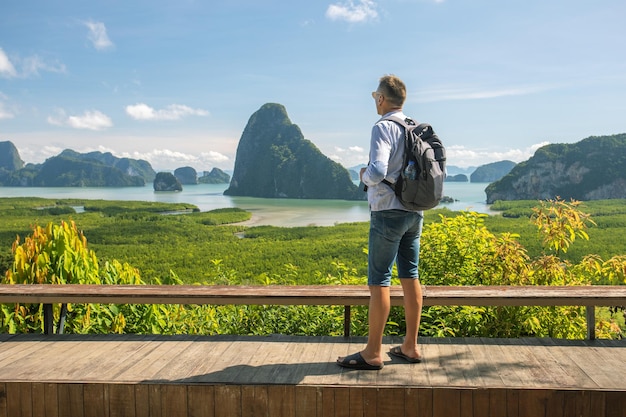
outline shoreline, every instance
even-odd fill
[[[182,203],[194,205],[202,212],[210,211],[215,209],[236,207],[251,213],[251,218],[239,224],[247,226],[256,226],[267,225],[279,227],[330,226],[346,223],[369,222],[370,216],[367,201],[327,200],[272,199],[264,198],[223,196],[224,185],[198,184],[184,187],[183,191],[174,193],[155,192],[151,187],[98,188],[94,187],[77,188],[67,187],[0,187],[0,198],[23,197],[36,197],[57,200],[64,199],[83,200],[130,201],[142,201],[164,203]],[[485,203],[484,184],[476,183],[448,183],[446,187],[446,194],[453,196],[456,202],[443,204],[439,206],[454,211],[474,211],[489,214],[493,214]]]

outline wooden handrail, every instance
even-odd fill
[[[367,286],[338,285],[272,285],[268,286],[208,285],[92,285],[70,284],[59,285],[41,284],[19,284],[13,285],[1,284],[0,289],[0,303],[17,303],[44,304],[47,315],[51,315],[51,305],[55,303],[68,304],[149,304],[250,305],[345,305],[344,335],[349,335],[350,319],[350,306],[369,304],[369,290]],[[593,340],[595,324],[594,306],[626,306],[626,286],[423,286],[424,305],[521,306],[587,306],[587,337]],[[403,303],[401,286],[391,286],[391,304],[397,306]],[[46,317],[47,332],[51,332],[51,317]]]

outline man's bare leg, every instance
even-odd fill
[[[371,365],[379,365],[383,363],[382,341],[384,330],[388,317],[390,309],[390,292],[389,287],[375,286],[370,286],[370,297],[368,315],[368,325],[369,327],[367,344],[363,351],[360,352],[364,360]],[[341,361],[345,358],[341,357],[337,359]]]
[[[422,310],[423,300],[422,288],[419,279],[400,279],[402,285],[406,324],[406,335],[401,347],[402,353],[410,358],[420,358],[421,356],[417,345],[418,339],[418,334]]]
[[[374,286],[370,286],[370,298],[368,316],[368,321],[369,329],[367,345],[361,354],[367,362],[374,365],[381,364],[383,361],[382,342],[385,326],[387,322],[390,310],[390,287]]]

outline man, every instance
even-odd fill
[[[370,162],[367,168],[362,168],[360,174],[361,180],[367,187],[368,198],[371,214],[369,237],[368,274],[368,284],[370,292],[368,319],[369,332],[366,347],[361,351],[345,357],[339,357],[336,362],[343,367],[357,369],[378,370],[383,368],[382,338],[390,309],[390,286],[393,263],[397,263],[398,275],[402,284],[406,324],[406,334],[402,345],[394,347],[389,351],[389,355],[395,356],[412,363],[421,362],[421,357],[417,344],[418,332],[422,308],[422,291],[418,276],[419,247],[424,214],[420,211],[411,211],[404,207],[390,186],[382,182],[385,179],[394,183],[400,175],[403,163],[405,134],[403,128],[394,122],[382,119],[392,114],[405,120],[402,108],[406,98],[406,88],[402,80],[392,74],[380,78],[378,89],[372,95],[376,104],[377,113],[383,117],[372,127],[370,147]]]

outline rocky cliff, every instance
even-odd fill
[[[489,182],[489,183],[497,181],[509,173],[513,168],[516,165],[514,161],[506,160],[487,164],[478,167],[470,176],[470,182]]]
[[[59,155],[48,159],[42,164],[32,180],[32,185],[38,187],[99,187],[103,186],[112,187],[137,186],[144,186],[145,182],[143,178],[136,176],[131,176],[114,167],[109,166],[99,162]]]
[[[626,198],[626,133],[612,136],[590,137],[574,144],[554,144],[545,146],[537,150],[529,160],[518,164],[504,177],[486,187],[487,203],[490,204],[497,200],[552,199],[559,197],[564,199],[589,200]]]
[[[173,174],[179,180],[181,184],[185,185],[194,184],[198,183],[197,171],[192,167],[187,166],[185,167],[176,168]]]
[[[230,181],[230,175],[218,168],[214,168],[209,172],[204,171],[204,175],[197,179],[199,183],[208,184],[228,184]]]
[[[154,179],[156,174],[148,161],[126,158],[118,158],[109,153],[96,152],[80,153],[68,149],[40,164],[28,164],[24,166],[14,145],[10,142],[0,142],[0,186],[34,186],[45,187],[49,186],[60,187],[138,186],[142,186]]]
[[[224,193],[226,195],[274,198],[323,199],[365,199],[366,195],[351,181],[348,171],[343,167],[322,154],[313,143],[305,139],[298,126],[291,122],[284,107],[279,104],[267,103],[251,116],[242,134],[237,150],[233,175],[229,187]]]
[[[59,156],[62,156],[85,161],[96,161],[110,167],[115,168],[127,175],[133,177],[139,177],[143,179],[146,184],[154,180],[156,173],[148,161],[128,158],[120,158],[116,157],[109,152],[104,153],[97,151],[85,153],[80,153],[67,149],[62,152]]]
[[[23,168],[24,164],[20,157],[19,153],[17,149],[12,142],[8,141],[0,142],[0,171],[3,170],[7,172],[12,172]]]
[[[157,173],[153,183],[153,187],[155,191],[164,191],[169,192],[178,191],[182,191],[183,189],[182,185],[178,178],[173,174],[169,172],[160,172]]]
[[[455,175],[450,175],[446,176],[445,181],[448,182],[468,182],[468,177],[464,174],[459,174]]]

